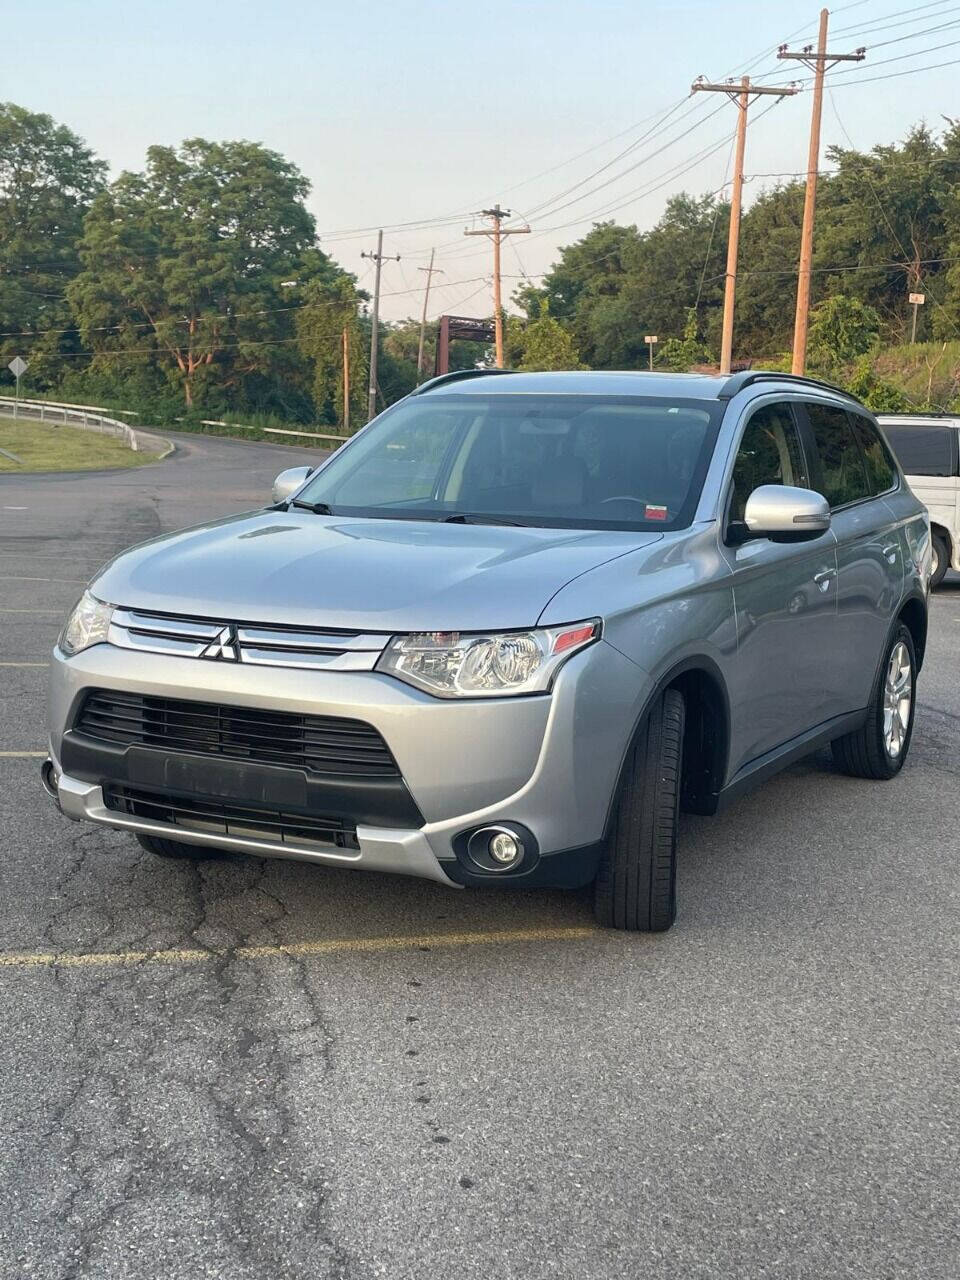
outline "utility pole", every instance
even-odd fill
[[[714,84],[699,78],[692,86],[692,92],[702,91],[725,93],[738,108],[739,112],[736,135],[736,146],[729,225],[720,362],[720,374],[728,374],[731,369],[735,300],[745,148],[748,107],[752,98],[767,95],[779,97],[795,95],[799,90],[793,86],[783,88],[752,85],[749,76],[742,76],[739,86],[734,82]]]
[[[419,267],[418,271],[425,272],[427,277],[424,298],[420,329],[417,365],[417,379],[418,385],[423,375],[423,365],[425,338],[425,329],[427,317],[429,293],[433,274],[444,274],[443,270],[434,268],[435,251],[432,247],[429,268]]]
[[[345,325],[342,332],[343,389],[343,427],[346,434],[350,435],[350,374],[349,351],[349,340],[348,329]]]
[[[502,228],[502,221],[511,216],[510,210],[502,210],[498,202],[493,208],[482,211],[484,217],[491,219],[492,226],[479,230],[465,230],[464,234],[468,236],[482,235],[492,239],[494,263],[493,282],[496,366],[501,369],[504,364],[503,333],[503,316],[501,300],[501,240],[510,235],[530,233],[530,227],[516,228]]]
[[[368,420],[372,419],[376,413],[379,305],[380,297],[381,267],[384,260],[383,250],[383,230],[378,232],[377,252],[362,252],[360,257],[374,260],[376,264],[374,299],[372,317],[370,368],[368,391]],[[400,254],[389,256],[389,260],[400,261]]]
[[[818,41],[816,53],[810,45],[798,52],[790,52],[785,44],[778,49],[778,58],[801,61],[815,73],[806,187],[799,266],[792,364],[792,373],[801,375],[805,372],[812,265],[813,238],[819,158],[824,77],[826,70],[843,61],[858,62],[864,60],[865,50],[862,46],[849,54],[828,53],[826,48],[829,12],[825,7],[820,14]]]

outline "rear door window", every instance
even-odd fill
[[[957,430],[954,426],[932,424],[928,426],[888,425],[885,430],[902,468],[907,475],[950,476],[957,474]]]
[[[833,509],[871,496],[871,485],[868,478],[865,460],[848,415],[844,409],[823,403],[807,402],[806,407],[820,462],[822,491]]]
[[[878,495],[888,492],[894,488],[897,482],[897,474],[896,467],[888,449],[879,432],[871,421],[859,414],[850,414],[849,416],[863,453],[868,479],[873,494]]]

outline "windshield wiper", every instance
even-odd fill
[[[323,502],[311,502],[300,500],[294,500],[288,505],[295,507],[309,510],[315,514],[324,515],[333,515],[334,513],[331,507],[327,504]]]
[[[442,518],[440,522],[447,523],[482,525],[499,525],[519,527],[526,527],[523,522],[502,517],[479,515],[473,515],[462,513],[456,513]]]

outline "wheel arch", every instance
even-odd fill
[[[659,679],[645,701],[627,742],[608,809],[604,838],[608,837],[615,808],[633,747],[651,708],[667,689],[674,688],[683,694],[685,706],[685,723],[681,794],[681,804],[686,811],[707,814],[715,814],[726,775],[729,753],[731,719],[728,692],[720,668],[713,659],[705,655],[693,655],[672,666]]]
[[[926,603],[917,596],[911,596],[903,604],[898,614],[898,622],[902,622],[909,630],[913,639],[918,673],[922,667],[926,644],[928,625],[928,613]]]
[[[930,525],[931,534],[941,537],[946,543],[952,558],[954,551],[954,538],[949,528],[938,521],[931,520]]]

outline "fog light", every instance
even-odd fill
[[[516,861],[520,854],[521,847],[517,839],[510,833],[503,831],[493,836],[489,843],[489,851],[492,858],[499,864],[506,866]]]

